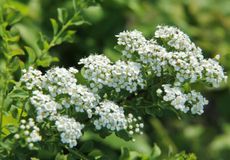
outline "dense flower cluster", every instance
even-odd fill
[[[25,139],[25,143],[28,145],[29,149],[33,149],[34,145],[34,143],[38,142],[42,140],[42,138],[39,133],[40,129],[36,126],[34,120],[31,118],[30,117],[28,121],[27,121],[23,119],[22,119],[20,123],[19,130],[14,136],[14,138],[18,140],[23,139]]]
[[[142,33],[136,30],[132,31],[125,31],[116,36],[118,39],[117,44],[124,47],[123,54],[129,60],[142,64],[142,67],[148,70],[150,69],[153,75],[157,77],[164,77],[170,79],[169,82],[173,85],[163,85],[165,95],[163,96],[163,100],[170,103],[172,105],[177,109],[181,111],[186,113],[190,110],[189,106],[191,106],[191,112],[194,114],[203,114],[203,106],[208,103],[206,99],[198,92],[192,90],[191,93],[186,94],[182,92],[184,83],[193,83],[201,81],[206,82],[206,83],[215,87],[218,87],[222,82],[227,80],[227,76],[225,76],[223,69],[218,62],[218,58],[212,59],[205,59],[202,54],[202,50],[193,43],[188,36],[176,27],[162,26],[158,26],[153,39],[147,40],[142,34]],[[158,95],[163,90],[158,90]]]
[[[98,89],[100,89],[104,86],[112,87],[113,88],[118,92],[119,92],[123,89],[128,91],[131,92],[135,92],[139,85],[142,89],[144,86],[144,81],[141,74],[141,66],[139,63],[128,61],[118,61],[113,64],[112,63],[107,57],[100,55],[92,55],[88,57],[80,60],[79,64],[84,64],[84,77],[91,82],[90,86],[92,87],[94,91],[98,91]]]
[[[75,119],[67,117],[68,116],[58,116],[56,122],[55,120],[55,124],[56,126],[58,131],[61,132],[61,139],[62,143],[67,143],[69,146],[71,148],[77,145],[77,143],[76,139],[78,139],[82,136],[82,132],[81,131],[84,127],[84,125],[80,124],[81,123],[75,121]]]
[[[118,39],[118,44],[125,47],[124,54],[136,52],[139,58],[134,61],[144,64],[151,68],[154,74],[158,77],[164,75],[175,75],[175,85],[180,85],[187,81],[193,83],[201,80],[206,82],[211,85],[215,87],[219,86],[222,81],[226,81],[227,78],[224,74],[223,69],[216,60],[212,59],[204,59],[201,49],[194,44],[189,38],[188,36],[178,29],[174,27],[162,26],[158,26],[155,35],[155,39],[146,40],[141,33],[135,30],[130,32],[128,31],[123,32],[117,35]],[[167,43],[167,45],[163,45],[166,43],[159,44],[158,41],[162,41]],[[133,56],[130,56],[132,60]]]
[[[94,124],[97,130],[99,130],[103,128],[106,128],[113,131],[115,130],[118,131],[124,129],[126,129],[127,125],[127,121],[125,116],[123,108],[110,101],[104,101],[99,104],[101,105],[97,107],[95,113],[99,118],[94,120]]]
[[[166,85],[162,85],[163,89],[163,91],[160,89],[157,90],[157,94],[158,96],[162,96],[164,101],[169,103],[178,110],[182,111],[182,112],[186,113],[190,110],[192,113],[193,114],[199,114],[199,115],[203,113],[203,106],[208,104],[208,102],[200,93],[193,90],[190,92],[186,94],[187,93],[184,93],[180,87],[173,87],[169,84],[164,84]]]
[[[90,55],[89,57],[81,59],[79,63],[83,65],[82,72],[83,77],[88,81],[87,86],[78,84],[76,78],[78,70],[72,67],[68,69],[57,67],[48,70],[45,74],[31,67],[26,72],[24,69],[21,79],[21,83],[26,91],[30,93],[29,102],[34,108],[37,123],[49,123],[51,128],[55,128],[60,135],[62,143],[66,144],[71,148],[77,145],[77,141],[82,135],[84,130],[93,124],[97,131],[104,129],[114,132],[118,132],[122,130],[126,130],[131,137],[134,134],[143,134],[142,130],[144,126],[141,116],[135,116],[125,110],[119,104],[124,104],[123,99],[128,101],[137,95],[147,95],[144,90],[139,92],[140,89],[150,87],[165,104],[173,106],[177,110],[186,113],[190,111],[193,114],[202,114],[204,106],[209,103],[199,92],[189,89],[185,90],[184,87],[188,84],[201,81],[216,87],[227,79],[222,68],[217,61],[218,57],[214,59],[205,59],[200,48],[193,43],[186,34],[174,27],[162,26],[158,26],[154,38],[147,40],[138,30],[130,31],[125,31],[117,35],[118,41],[118,45],[122,46],[123,59],[115,62],[110,61],[106,56],[100,55]],[[38,133],[39,129],[34,126],[33,120],[29,120],[29,125],[24,125],[24,119],[20,127],[22,130],[27,129],[15,135],[15,139],[28,134],[28,142],[32,148],[32,143],[42,140]],[[155,93],[148,96],[155,99]],[[158,78],[160,84],[154,84]],[[140,97],[140,101],[146,97]],[[110,100],[115,99],[116,103]],[[124,95],[124,99],[119,98]],[[129,98],[128,92],[131,93]],[[87,123],[83,123],[86,119]]]
[[[20,80],[24,85],[25,83],[25,87],[29,90],[33,90],[31,89],[39,88],[39,90],[41,86],[42,72],[33,68],[34,67],[29,67],[29,69],[27,70],[23,69],[22,72],[23,74]]]
[[[36,90],[32,92],[33,96],[30,98],[31,104],[35,107],[37,114],[36,121],[41,122],[43,121],[43,119],[48,117],[51,121],[53,118],[53,116],[57,114],[57,110],[60,109],[62,109],[62,107],[59,103],[55,102],[53,98],[49,95],[46,95],[41,92],[41,91]]]

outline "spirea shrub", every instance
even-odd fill
[[[83,135],[87,131],[96,133],[103,137],[113,133],[126,140],[134,140],[134,134],[143,134],[144,130],[144,124],[143,119],[146,114],[157,116],[159,111],[172,110],[180,114],[196,114],[201,115],[204,111],[204,107],[208,104],[208,100],[198,91],[196,85],[203,85],[207,87],[219,87],[227,78],[221,66],[218,62],[218,57],[213,59],[204,57],[201,49],[192,42],[188,36],[176,27],[166,26],[157,26],[154,37],[150,39],[145,38],[141,32],[136,30],[132,31],[125,31],[116,35],[118,44],[115,48],[121,53],[121,58],[114,62],[104,55],[93,54],[88,57],[82,59],[77,63],[83,68],[79,71],[73,67],[67,69],[62,67],[54,67],[48,70],[44,73],[32,67],[24,71],[18,84],[12,92],[13,93],[20,89],[27,97],[23,99],[24,103],[21,111],[26,113],[21,115],[21,122],[17,130],[14,134],[15,143],[33,150],[39,149],[49,139],[54,139],[53,143],[57,144],[63,148],[71,149],[76,146]],[[19,143],[21,141],[25,141],[25,143]]]

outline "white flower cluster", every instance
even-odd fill
[[[42,82],[42,88],[43,88],[49,91],[50,94],[54,97],[61,94],[72,94],[76,88],[77,79],[75,78],[75,74],[79,71],[73,68],[72,67],[68,70],[64,68],[55,67],[47,71],[45,75],[44,74],[44,79]]]
[[[131,58],[132,55],[127,52],[126,51],[126,50],[131,52],[132,53],[139,50],[139,48],[141,48],[145,42],[146,44],[147,42],[147,41],[140,31],[135,30],[130,32],[129,31],[125,31],[121,32],[121,33],[115,37],[118,37],[118,45],[125,46],[125,52],[124,50],[123,55],[127,57],[127,58]]]
[[[59,132],[63,132],[61,136],[63,143],[69,143],[70,146],[76,145],[77,142],[73,140],[78,134],[79,136],[82,134],[76,132],[77,135],[70,135],[76,130],[72,130],[70,123],[72,123],[74,119],[69,118],[63,118],[62,114],[69,109],[74,108],[76,112],[86,112],[90,119],[94,113],[96,107],[99,103],[100,97],[85,86],[81,85],[77,85],[77,80],[75,75],[78,71],[73,68],[68,69],[56,67],[49,70],[43,75],[38,71],[32,68],[29,68],[28,72],[25,72],[21,79],[22,82],[28,90],[31,90],[31,94],[30,101],[36,112],[36,121],[40,123],[46,121],[55,121],[59,124],[58,129]],[[66,119],[66,125],[70,126],[69,131],[67,129],[65,132],[60,129],[61,122],[65,122]],[[74,122],[75,129],[77,128],[78,122]],[[64,128],[68,129],[68,127]]]
[[[36,117],[36,121],[38,122],[42,122],[44,118],[49,118],[51,120],[53,119],[53,115],[54,117],[57,113],[57,110],[60,109],[62,109],[62,107],[59,103],[55,102],[53,98],[49,95],[46,95],[41,92],[41,91],[36,90],[32,92],[32,95],[34,95],[30,98],[31,104],[35,107],[37,115]]]
[[[129,113],[127,119],[127,129],[128,133],[132,136],[134,133],[139,134],[143,134],[142,130],[144,127],[144,123],[142,122],[142,118],[139,116],[136,118],[133,114]]]
[[[42,138],[39,133],[40,129],[36,126],[34,120],[31,118],[30,117],[28,121],[27,121],[23,119],[21,120],[18,133],[14,135],[14,138],[17,139],[23,138],[23,139],[25,138],[27,144],[29,148],[29,149],[33,149],[34,145],[34,143],[38,142],[42,140]]]
[[[30,90],[37,88],[41,89],[40,88],[41,86],[42,72],[33,68],[34,67],[29,67],[29,69],[27,70],[23,69],[22,72],[23,74],[20,80],[23,84],[24,83],[27,89]]]
[[[56,114],[58,109],[62,109],[62,106],[67,109],[71,106],[73,106],[77,112],[87,112],[89,119],[92,115],[92,111],[99,102],[99,96],[93,92],[85,86],[81,85],[77,85],[77,78],[76,80],[75,75],[78,71],[72,67],[68,70],[64,68],[55,67],[47,71],[46,74],[42,75],[41,72],[36,70],[30,67],[27,73],[26,71],[20,80],[24,83],[28,90],[33,89],[29,86],[34,86],[35,81],[36,87],[32,94],[31,101],[32,105],[34,105],[37,111],[37,121],[41,121],[45,118],[52,113],[52,114]]]
[[[214,87],[218,87],[222,81],[226,81],[227,78],[224,74],[223,68],[219,64],[216,60],[210,59],[204,59],[202,52],[200,48],[195,46],[195,44],[190,40],[188,36],[181,31],[175,27],[162,26],[158,26],[155,35],[155,39],[147,40],[143,36],[142,34],[137,31],[133,31],[129,32],[128,31],[122,32],[117,36],[119,45],[125,46],[125,50],[122,52],[126,55],[132,53],[137,53],[139,58],[135,59],[134,60],[152,69],[153,73],[158,77],[164,75],[175,76],[175,85],[180,85],[187,81],[191,83],[201,80],[206,82]],[[158,41],[160,40],[167,43],[165,47],[165,43],[159,44]],[[131,58],[134,56],[128,56]]]
[[[97,116],[98,114],[98,119],[96,119],[94,120],[94,124],[97,130],[99,130],[103,128],[106,128],[112,131],[119,131],[127,128],[127,122],[126,118],[124,114],[124,111],[122,107],[120,107],[113,102],[109,101],[104,101],[99,104],[101,105],[97,107],[95,113]]]
[[[84,127],[84,125],[80,124],[81,123],[75,121],[75,119],[67,117],[68,116],[59,116],[55,122],[57,129],[61,134],[60,133],[62,143],[67,144],[68,144],[70,148],[71,148],[77,145],[77,143],[76,139],[78,139],[82,136],[82,132],[81,131]]]
[[[135,92],[139,85],[142,89],[144,86],[144,81],[141,74],[141,66],[139,63],[128,61],[118,61],[113,64],[112,63],[107,57],[100,55],[92,55],[88,57],[80,60],[79,64],[84,64],[84,77],[91,82],[90,87],[96,92],[104,86],[115,88],[116,92],[120,92],[122,89],[126,90],[130,92]]]
[[[167,40],[167,44],[172,47],[173,47],[177,50],[182,51],[195,51],[199,54],[201,54],[201,50],[198,46],[197,48],[193,42],[191,42],[191,41],[188,35],[187,35],[177,28],[176,27],[168,26],[159,26],[161,25],[157,26],[157,30],[155,32],[155,37],[157,38],[161,38],[165,40]]]
[[[207,105],[208,103],[208,102],[200,93],[193,90],[187,94],[183,92],[181,88],[177,87],[173,87],[169,84],[164,84],[166,85],[162,85],[163,89],[163,91],[160,89],[157,90],[157,94],[158,96],[162,96],[164,101],[166,102],[170,102],[170,103],[174,108],[183,112],[186,113],[190,110],[192,114],[202,114],[203,112],[204,105]]]

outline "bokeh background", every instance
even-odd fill
[[[217,54],[221,55],[220,61],[228,75],[230,76],[230,0],[98,0],[87,8],[83,10],[83,17],[90,23],[79,27],[75,36],[76,43],[65,43],[52,49],[52,55],[59,57],[60,61],[53,65],[66,66],[64,67],[72,66],[79,67],[77,63],[79,59],[93,53],[105,54],[113,60],[116,60],[120,55],[114,49],[116,42],[115,35],[124,30],[129,30],[136,29],[142,31],[146,37],[152,38],[155,28],[158,24],[173,25],[178,27],[189,35],[194,42],[203,49],[205,57],[213,57]],[[155,142],[161,149],[161,153],[166,155],[173,151],[183,151],[195,153],[200,160],[228,160],[230,155],[230,80],[228,83],[224,85],[219,89],[211,90],[207,88],[202,89],[207,98],[211,102],[205,108],[205,113],[200,116],[192,116],[190,115],[179,118],[175,115],[166,112],[156,116],[155,118],[145,117],[146,124],[145,135],[140,137],[136,137],[136,142],[125,142],[112,135],[104,140],[94,135],[86,134],[82,141],[97,141],[98,146],[93,146],[104,150],[105,154],[116,159],[119,155],[121,146],[125,146],[144,154],[148,155]],[[56,18],[56,9],[59,7],[71,8],[71,0],[16,0],[11,3],[22,12],[25,17],[17,26],[23,41],[31,46],[35,46],[40,31],[48,35],[52,35],[52,29],[49,18]]]

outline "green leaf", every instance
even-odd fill
[[[57,21],[55,19],[51,18],[50,20],[52,25],[53,30],[53,34],[56,35],[58,31],[59,26],[58,25]]]
[[[68,15],[68,13],[66,9],[64,8],[59,8],[57,9],[58,13],[58,20],[63,24],[67,21]]]
[[[121,155],[119,159],[121,160],[125,160],[129,159],[130,155],[128,148],[124,147],[122,147],[121,150]]]
[[[118,137],[119,137],[127,141],[132,140],[132,137],[126,132],[128,131],[122,130],[115,133]]]
[[[36,58],[36,54],[34,50],[32,48],[25,46],[25,48],[28,54],[28,64],[32,64],[35,60]]]
[[[12,105],[10,111],[11,113],[13,118],[17,118],[18,114],[18,107],[14,105]]]
[[[150,157],[151,160],[153,160],[161,155],[161,151],[157,144],[154,144]]]
[[[28,98],[29,95],[28,92],[22,89],[18,88],[19,89],[15,89],[9,94],[10,98],[24,98],[22,99]]]
[[[14,9],[10,8],[10,11],[7,13],[6,20],[9,24],[10,25],[12,25],[20,21],[23,17],[20,12]]]
[[[45,49],[49,48],[49,43],[46,37],[45,38],[45,34],[44,36],[41,32],[40,35],[40,37],[37,42],[38,47],[42,50]]]
[[[16,126],[12,124],[7,124],[9,125],[5,125],[5,128],[9,130],[11,132],[9,133],[14,133],[18,130],[17,126]]]
[[[65,35],[62,39],[63,42],[68,42],[72,43],[74,38],[74,36],[76,32],[77,31],[72,30],[68,30],[65,34]]]
[[[58,153],[55,158],[55,160],[67,160],[67,155],[65,155]]]
[[[84,144],[80,147],[79,151],[83,153],[88,153],[92,151],[94,147],[94,143],[91,141],[86,141],[88,142],[84,142]]]
[[[53,62],[57,62],[59,59],[57,57],[53,57],[47,54],[43,56],[42,59],[37,60],[36,62],[37,66],[47,67]]]
[[[10,54],[11,56],[12,57],[20,55],[24,55],[24,51],[22,49],[18,48],[11,50]]]

